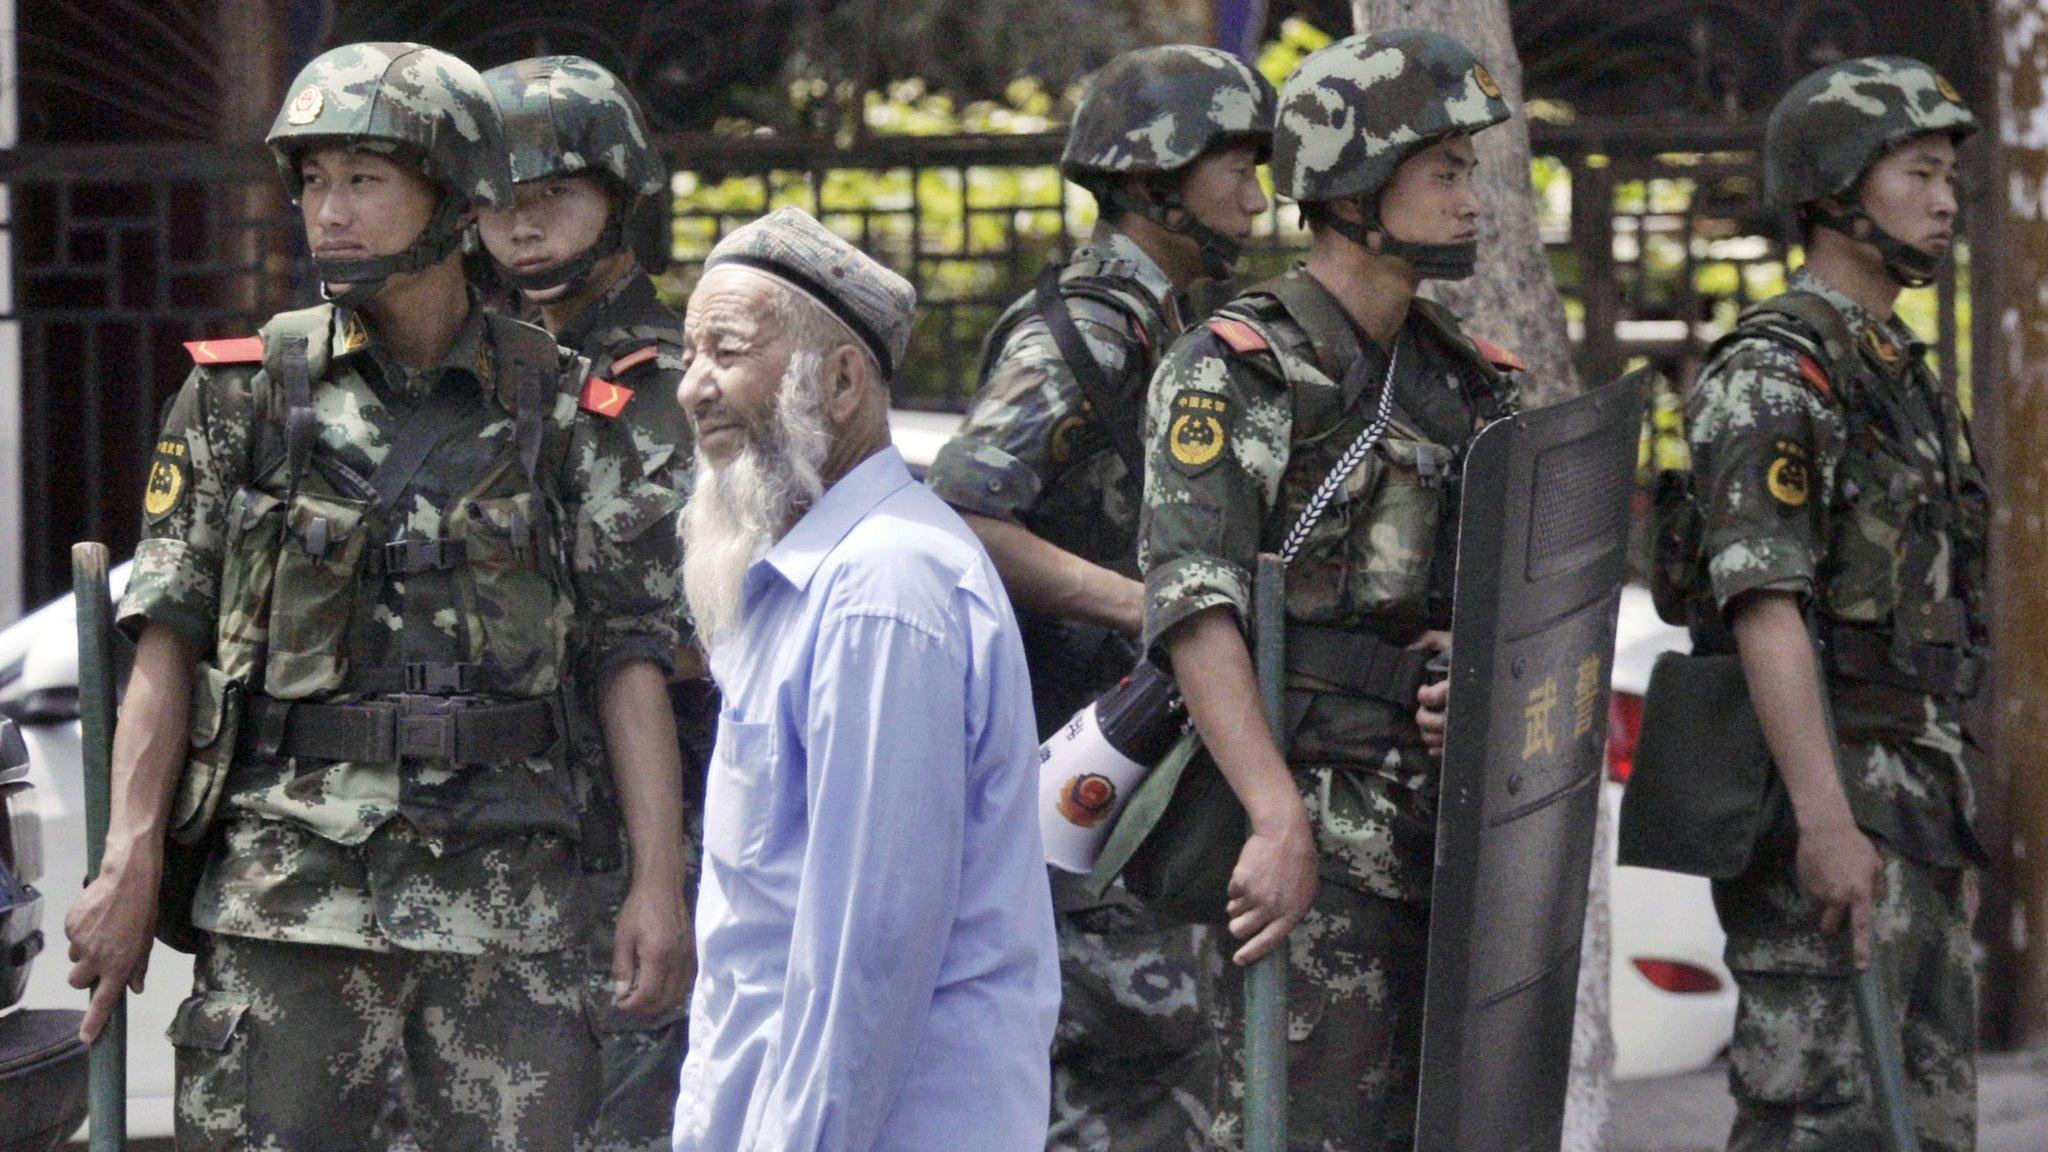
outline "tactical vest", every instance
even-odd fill
[[[389,451],[374,470],[351,458],[345,380],[329,380],[332,306],[278,315],[264,331],[264,366],[249,379],[256,410],[268,417],[252,441],[248,485],[233,496],[222,574],[217,664],[261,701],[312,702],[347,696],[548,700],[568,678],[566,639],[574,611],[560,526],[565,514],[542,480],[562,467],[575,400],[552,338],[537,328],[489,313],[487,338],[497,350],[496,400],[474,380],[444,378],[406,414],[394,411]],[[509,749],[530,755],[538,738],[480,731],[476,722],[432,735],[443,747],[378,748],[377,724],[357,725],[321,744],[310,720],[269,736],[283,752],[337,759],[396,759],[399,754],[458,760],[501,758]],[[382,724],[387,739],[404,743],[405,724]],[[503,722],[535,729],[531,715]]]
[[[1812,613],[1837,703],[1842,728],[1911,734],[1925,723],[1924,697],[1961,698],[1975,694],[1984,670],[1979,648],[1986,634],[1980,575],[1988,524],[1988,493],[1978,472],[1964,457],[1967,432],[1954,398],[1940,389],[1923,362],[1887,364],[1904,358],[1897,346],[1855,339],[1845,318],[1826,298],[1794,290],[1750,308],[1707,353],[1711,365],[1735,342],[1763,337],[1799,356],[1803,381],[1843,416],[1845,448],[1822,506],[1825,553],[1818,568]],[[1661,590],[1665,601],[1688,597],[1696,645],[1704,651],[1732,651],[1732,637],[1712,604],[1699,531],[1663,530],[1665,550],[1692,548],[1692,553],[1659,563],[1660,573],[1688,568],[1689,588]],[[1914,441],[1940,446],[1935,460],[1911,449]]]
[[[1363,467],[1352,473],[1338,501],[1315,525],[1287,575],[1290,621],[1347,630],[1366,628],[1399,645],[1427,629],[1449,627],[1463,459],[1477,428],[1461,404],[1457,408],[1465,426],[1450,434],[1425,430],[1426,421],[1397,398],[1387,433],[1375,449],[1384,469],[1380,479]],[[1239,355],[1261,348],[1288,351],[1271,359],[1289,387],[1290,454],[1261,532],[1261,548],[1275,551],[1314,491],[1373,417],[1380,379],[1363,380],[1349,370],[1361,354],[1360,337],[1339,304],[1302,273],[1262,282],[1219,311],[1210,327]],[[1419,332],[1477,385],[1461,388],[1482,423],[1514,412],[1517,392],[1504,369],[1521,367],[1512,355],[1469,338],[1449,310],[1419,297],[1411,304]],[[1290,324],[1308,336],[1306,350],[1284,333]],[[1251,330],[1256,339],[1243,342],[1228,326],[1235,322]]]

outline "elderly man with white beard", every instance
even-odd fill
[[[687,307],[685,375],[677,396],[697,431],[695,491],[683,514],[685,593],[725,701],[707,790],[704,866],[696,926],[700,962],[674,1136],[678,1152],[1035,1151],[1043,1146],[1049,1106],[1048,1052],[1059,1000],[1056,942],[1036,816],[1035,732],[1021,641],[998,575],[971,530],[910,474],[888,437],[888,382],[906,346],[916,296],[910,285],[799,211],[787,208],[736,231],[715,247]]]

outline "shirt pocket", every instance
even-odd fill
[[[216,664],[227,678],[247,684],[258,682],[267,648],[271,599],[279,558],[285,504],[278,497],[255,488],[239,489],[230,507],[216,638]]]
[[[1921,472],[1868,441],[1859,447],[1854,444],[1842,463],[1841,505],[1831,532],[1832,542],[1828,562],[1832,570],[1826,582],[1829,611],[1838,618],[1867,624],[1888,619],[1900,600],[1900,570],[1906,554],[1906,536],[1917,509],[1928,501],[1932,482]]]
[[[729,713],[721,715],[709,773],[704,819],[704,846],[707,862],[733,868],[746,868],[757,859],[769,822],[774,797],[772,783],[775,752],[773,722],[742,722]]]
[[[345,649],[350,622],[357,607],[357,572],[364,545],[363,521],[365,502],[300,492],[286,509],[269,613],[269,647],[263,691],[280,699],[301,699],[341,690],[347,678],[350,663]]]
[[[538,696],[553,691],[559,684],[571,614],[571,603],[548,570],[544,536],[535,513],[533,493],[523,492],[510,496],[470,500],[463,504],[459,531],[464,541],[473,611],[466,613],[471,649],[480,664],[494,671],[494,689],[511,695]]]
[[[1444,489],[1424,482],[1418,464],[1423,453],[1439,451],[1423,441],[1390,437],[1379,444],[1373,462],[1382,465],[1376,469],[1360,468],[1352,479],[1362,490],[1347,492],[1352,502],[1349,542],[1353,607],[1373,612],[1420,606],[1426,601]]]

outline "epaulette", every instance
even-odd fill
[[[621,414],[634,394],[633,390],[592,375],[587,380],[579,402],[579,407],[594,414],[613,419]]]
[[[1211,319],[1204,324],[1206,328],[1237,353],[1245,353],[1268,350],[1269,345],[1265,338],[1252,326],[1241,321],[1229,319]]]
[[[1527,369],[1527,363],[1515,353],[1478,336],[1470,336],[1471,341],[1481,356],[1496,368],[1505,371],[1522,371]]]
[[[191,341],[183,344],[197,365],[259,363],[264,359],[265,345],[261,335],[238,338]]]
[[[621,374],[644,363],[654,360],[658,354],[658,346],[649,345],[636,351],[628,353],[613,360],[610,365],[610,371],[615,374]]]

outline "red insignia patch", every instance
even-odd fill
[[[1236,352],[1243,353],[1266,350],[1269,346],[1266,340],[1253,328],[1244,322],[1227,319],[1218,319],[1207,321],[1206,327]]]
[[[1474,336],[1472,340],[1475,347],[1486,360],[1495,367],[1504,371],[1521,371],[1527,368],[1526,362],[1515,353],[1485,339]]]
[[[598,377],[593,376],[588,379],[579,404],[582,409],[609,418],[618,416],[634,395],[634,391]]]
[[[264,343],[260,335],[240,338],[194,341],[186,342],[184,346],[197,365],[245,363],[260,363],[264,357]]]
[[[1811,357],[1801,355],[1799,359],[1800,373],[1805,382],[1825,399],[1832,400],[1832,388],[1828,377],[1817,361]]]
[[[611,362],[610,369],[614,374],[622,374],[631,369],[654,359],[658,355],[656,346],[651,345],[615,359]]]

